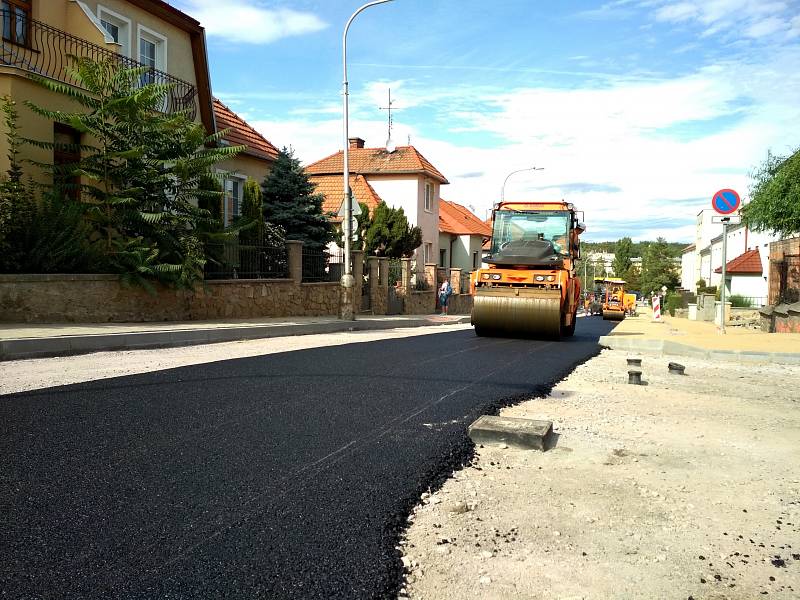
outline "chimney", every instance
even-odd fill
[[[357,137],[347,139],[349,142],[349,149],[355,149],[364,148],[365,141],[364,139]]]

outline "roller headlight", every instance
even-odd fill
[[[537,275],[535,278],[535,280],[540,282],[545,280],[545,277],[541,275]]]
[[[494,280],[499,280],[501,279],[501,275],[499,274],[492,274],[491,277]]]
[[[547,277],[547,280],[550,282],[554,282],[555,280],[555,276],[551,275]]]
[[[490,279],[491,275],[488,273],[483,273],[482,275],[482,279],[486,280]]]

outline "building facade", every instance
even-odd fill
[[[349,169],[352,175],[351,188],[357,201],[383,201],[390,207],[403,209],[410,225],[420,226],[422,234],[422,244],[415,254],[417,264],[439,262],[439,212],[440,186],[449,183],[442,173],[437,169],[413,146],[401,146],[390,152],[383,148],[367,148],[362,138],[350,138],[348,147]],[[317,184],[317,190],[325,196],[324,206],[331,208],[331,212],[336,213],[343,202],[343,150],[308,165],[306,169],[311,181]],[[355,188],[354,183],[360,177],[366,186],[359,184],[361,191]],[[332,184],[338,175],[339,185]]]

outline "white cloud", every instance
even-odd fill
[[[317,32],[327,27],[326,23],[315,14],[284,8],[270,9],[253,0],[227,0],[223,2],[216,0],[183,0],[182,7],[204,26],[209,36],[219,37],[236,43],[267,44],[287,37]]]
[[[682,0],[675,2],[669,0],[660,3],[655,15],[657,21],[677,23],[696,22],[704,27],[703,36],[707,37],[728,29],[749,38],[757,39],[790,30],[790,20],[794,17],[794,13],[786,2],[780,1],[750,0]],[[639,5],[643,7],[652,5],[652,0],[646,0]]]
[[[395,119],[394,139],[403,145],[411,134],[413,144],[452,181],[441,192],[446,199],[476,207],[480,217],[499,198],[502,181],[510,171],[534,164],[546,170],[518,173],[507,182],[506,197],[540,199],[566,198],[585,211],[589,239],[614,238],[627,229],[639,240],[662,235],[674,241],[691,241],[693,218],[717,189],[730,186],[746,196],[749,170],[763,159],[768,148],[783,154],[800,141],[800,73],[800,49],[776,51],[767,63],[719,63],[678,78],[646,81],[619,80],[575,89],[526,87],[497,94],[478,87],[431,88],[429,81],[392,81],[391,88],[398,105],[430,111],[429,122],[449,130],[450,134],[409,126],[409,117],[399,110]],[[255,121],[251,123],[276,145],[292,145],[303,162],[313,162],[342,148],[341,116],[331,114],[297,114],[290,120]],[[376,108],[385,105],[387,81],[375,81],[353,90],[350,135],[364,138],[369,146],[381,146],[386,139],[386,119]],[[714,120],[724,119],[727,127],[721,128]],[[481,177],[462,176],[481,172]]]
[[[678,22],[690,19],[698,14],[698,8],[694,5],[688,2],[682,2],[675,4],[670,4],[659,8],[656,14],[656,19],[660,21],[669,21]]]

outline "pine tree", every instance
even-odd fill
[[[417,226],[410,226],[402,208],[391,208],[382,201],[375,209],[365,233],[365,245],[368,255],[383,256],[393,258],[410,257],[413,253],[422,243],[421,229]]]
[[[286,239],[304,241],[304,248],[314,251],[323,251],[328,243],[334,239],[333,226],[328,217],[322,211],[323,196],[315,193],[315,186],[309,179],[298,159],[294,157],[292,149],[282,148],[269,174],[264,180],[263,189],[264,216],[267,222],[281,227],[285,233]]]

